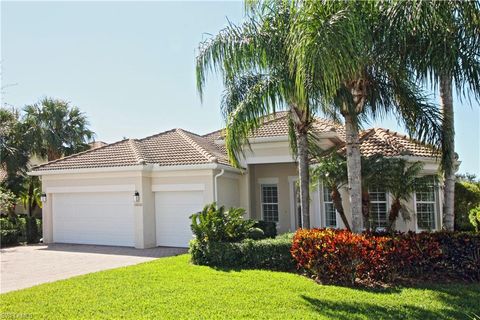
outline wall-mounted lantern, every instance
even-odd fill
[[[47,197],[46,193],[43,192],[41,195],[40,200],[41,198],[41,202],[45,203],[47,201]]]
[[[140,200],[140,195],[138,191],[135,191],[133,197],[134,202],[139,202]]]

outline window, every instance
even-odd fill
[[[415,194],[416,205],[417,225],[419,229],[428,230],[435,229],[435,187],[433,178],[429,178],[425,179],[422,179],[421,185],[418,189]]]
[[[324,204],[325,220],[325,226],[328,227],[336,228],[337,226],[336,212],[331,195],[331,191],[329,188],[323,187],[323,200]]]
[[[371,227],[373,230],[385,228],[388,226],[387,215],[388,208],[387,199],[387,194],[384,189],[378,188],[373,188],[369,190],[370,200],[370,215]]]
[[[263,220],[267,221],[278,222],[278,189],[276,184],[261,184],[261,194],[262,210]]]

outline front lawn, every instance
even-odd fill
[[[305,319],[309,318],[324,319],[446,319],[470,319],[474,313],[480,314],[480,284],[460,285],[436,285],[412,288],[400,288],[379,290],[346,288],[335,286],[321,286],[302,276],[280,272],[249,270],[219,270],[190,264],[188,254],[176,257],[164,258],[133,266],[90,274],[5,294],[0,296],[0,318],[139,318],[205,319],[220,318]]]

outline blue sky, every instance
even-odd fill
[[[204,103],[200,102],[195,85],[195,56],[199,42],[210,34],[215,34],[230,21],[239,22],[243,17],[243,2],[235,2],[11,2],[1,1],[1,72],[3,89],[2,102],[19,108],[37,101],[42,97],[51,96],[68,100],[85,112],[99,140],[113,142],[124,137],[139,138],[176,127],[180,127],[198,133],[204,133],[218,129],[224,123],[219,108],[222,85],[218,78],[212,77],[207,85]],[[457,150],[463,163],[459,171],[480,174],[480,107],[476,104],[471,106],[456,100],[456,112]],[[386,118],[371,125],[402,131],[393,118]]]

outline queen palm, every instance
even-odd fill
[[[430,104],[427,98],[416,85],[413,72],[400,60],[391,54],[397,49],[393,46],[385,46],[385,22],[381,11],[386,9],[373,2],[356,2],[312,1],[302,3],[302,8],[296,18],[290,37],[293,60],[296,65],[297,81],[299,85],[306,79],[314,79],[312,86],[316,86],[315,81],[323,79],[324,70],[330,62],[323,59],[322,50],[333,40],[338,48],[344,45],[354,48],[354,53],[346,56],[339,54],[336,63],[338,71],[330,76],[337,78],[338,87],[334,95],[323,94],[319,97],[328,107],[329,113],[343,117],[345,122],[348,181],[352,218],[352,230],[359,233],[362,229],[362,198],[361,159],[359,147],[359,132],[362,121],[368,118],[380,117],[388,113],[394,113],[410,134],[423,142],[435,144],[439,141],[440,131],[439,121],[440,117],[434,105]],[[327,16],[332,7],[354,23],[354,28],[346,28],[342,36],[328,35],[327,24],[323,17]],[[301,95],[303,99],[312,99],[312,94],[308,97]],[[345,45],[342,40],[351,43]]]
[[[86,150],[89,148],[88,144],[95,134],[88,127],[89,124],[85,115],[76,107],[72,107],[68,102],[50,98],[46,98],[35,104],[26,106],[24,109],[25,140],[29,142],[31,153],[43,158],[47,158],[50,161],[55,160],[63,156]]]
[[[449,230],[453,230],[454,226],[455,151],[454,126],[453,87],[455,87],[460,98],[469,98],[470,93],[480,102],[480,1],[431,1],[415,0],[413,1],[397,1],[388,11],[385,21],[389,22],[388,28],[392,31],[389,35],[387,42],[396,44],[402,56],[406,58],[421,80],[435,88],[439,88],[441,107],[443,118],[442,159],[442,166],[445,181],[444,188],[444,227]]]
[[[292,67],[288,40],[292,19],[295,14],[295,7],[290,7],[288,3],[272,2],[270,6],[252,6],[247,21],[240,26],[231,25],[220,31],[218,35],[202,43],[197,58],[197,85],[201,95],[205,84],[207,71],[214,70],[222,74],[226,89],[223,98],[222,107],[226,122],[226,147],[230,160],[235,166],[239,166],[239,157],[248,143],[248,138],[260,125],[266,116],[279,110],[288,110],[288,115],[290,143],[294,152],[298,157],[298,168],[300,184],[300,199],[303,227],[310,227],[309,210],[309,189],[308,142],[315,113],[319,107],[315,100],[308,97],[312,91],[334,86],[335,78],[331,79],[325,76],[326,82],[317,81],[314,88],[308,77],[297,87],[296,76]],[[344,20],[337,19],[332,14],[330,28],[332,32],[343,27]],[[323,58],[331,62],[329,66],[336,67],[334,63],[337,57],[333,54],[334,42],[329,44],[332,49],[330,55]],[[335,71],[325,68],[325,73],[331,74]],[[306,99],[298,99],[300,90]]]

